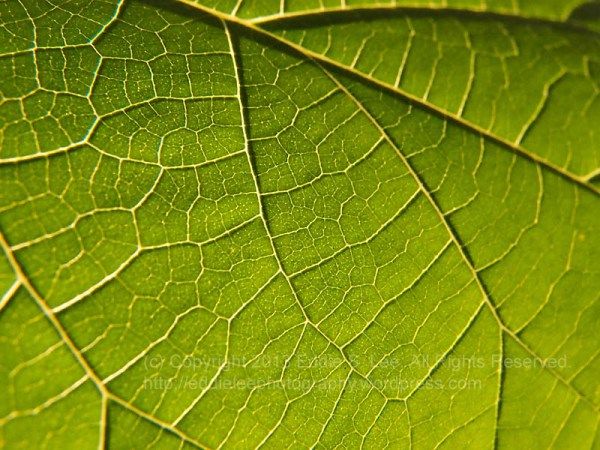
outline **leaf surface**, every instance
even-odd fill
[[[595,4],[594,0],[547,0],[543,2],[534,2],[523,0],[391,0],[287,0],[189,0],[206,7],[238,17],[256,22],[303,15],[309,13],[352,11],[408,9],[424,9],[432,10],[445,9],[502,14],[519,17],[526,17],[550,20],[565,20],[582,8]]]
[[[0,5],[0,218],[2,252],[0,278],[0,444],[10,448],[317,448],[574,448],[598,446],[600,289],[596,175],[598,171],[598,34],[563,23],[578,2],[511,5],[511,15],[501,1],[477,7],[468,3],[369,7],[358,14],[336,5],[317,15],[309,3],[283,8],[301,13],[261,19],[281,11],[264,3],[245,2],[230,16],[230,3],[73,1],[62,4],[10,0]]]

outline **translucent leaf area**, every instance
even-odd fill
[[[600,39],[597,8],[580,0],[399,0],[392,2],[313,0],[4,0],[0,10],[0,449],[255,449],[413,449],[597,449],[600,445],[600,237],[599,201],[600,183]]]

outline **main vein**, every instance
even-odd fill
[[[500,136],[456,114],[446,110],[399,87],[384,82],[319,53],[306,48],[273,33],[257,25],[252,21],[239,18],[205,6],[192,0],[174,0],[174,1],[230,24],[234,24],[257,34],[296,52],[311,60],[342,71],[381,89],[399,96],[405,100],[437,115],[493,142],[503,148],[514,152],[579,185],[588,190],[600,195],[600,188],[591,183],[589,176],[579,176],[552,162],[530,151],[518,144]]]

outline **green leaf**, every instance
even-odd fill
[[[565,20],[581,7],[596,3],[596,0],[546,0],[542,2],[519,0],[389,0],[296,0],[289,1],[272,0],[183,0],[187,2],[194,2],[202,6],[252,21],[256,23],[277,18],[329,11],[358,11],[363,12],[367,10],[392,11],[399,8],[403,9],[446,10],[450,9],[477,12],[487,12],[514,16],[554,20]]]
[[[597,448],[600,399],[600,293],[598,221],[600,35],[595,17],[582,17],[583,2],[470,1],[318,4],[314,2],[85,0],[54,2],[11,0],[0,3],[0,231],[0,447],[13,448],[409,448]]]

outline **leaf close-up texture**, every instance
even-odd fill
[[[465,449],[600,449],[600,97],[600,4],[581,0],[276,0],[0,0],[0,448],[13,449],[285,449]]]

